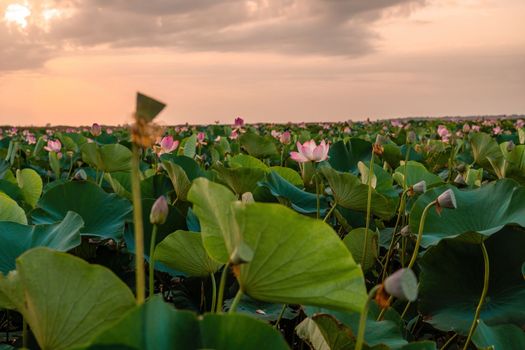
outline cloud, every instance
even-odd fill
[[[225,1],[205,0],[184,1],[180,0],[27,0],[33,12],[25,34],[0,22],[0,44],[4,44],[1,49],[0,71],[38,67],[51,57],[60,55],[64,47],[71,49],[88,48],[104,45],[113,48],[168,48],[182,52],[208,51],[215,52],[268,52],[292,55],[333,55],[353,57],[373,52],[378,36],[370,27],[385,14],[385,10],[396,8],[410,9],[414,5],[421,5],[425,0],[378,0],[374,1],[352,0],[232,0]],[[46,8],[59,8],[63,15],[45,22],[37,16]]]

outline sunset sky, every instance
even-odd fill
[[[57,124],[84,125],[93,123],[116,124],[129,122],[136,90],[163,100],[169,107],[160,115],[164,124],[231,122],[240,115],[248,122],[329,121],[353,119],[416,116],[469,115],[525,113],[525,0],[202,0],[0,0],[0,124],[31,125]]]

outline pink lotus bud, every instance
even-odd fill
[[[438,196],[437,201],[439,207],[443,208],[456,209],[457,205],[455,196],[454,192],[450,189],[448,189],[440,195]]]
[[[150,223],[153,224],[160,225],[164,224],[167,218],[169,209],[168,208],[167,200],[164,196],[160,196],[155,202],[152,207],[151,209],[150,216]]]
[[[281,143],[287,145],[291,143],[291,133],[288,131],[286,131],[281,134],[279,139]]]
[[[235,117],[234,123],[235,127],[243,127],[244,125],[244,121],[241,117],[237,117],[236,119]]]
[[[416,193],[423,193],[425,192],[427,187],[426,186],[426,182],[423,180],[422,180],[412,186],[413,191]]]
[[[394,273],[385,279],[384,283],[384,287],[387,293],[397,298],[402,300],[406,300],[412,302],[417,299],[418,291],[418,284],[417,279],[414,273],[411,269],[407,268],[403,268],[398,270]]]
[[[60,140],[48,140],[47,145],[43,148],[47,151],[50,152],[54,152],[59,153],[62,147]]]
[[[100,125],[96,123],[95,122],[92,126],[90,131],[93,136],[96,137],[100,135],[102,131],[102,129]]]
[[[80,181],[85,181],[87,180],[87,176],[86,172],[82,169],[78,169],[75,174],[74,177],[75,180]]]

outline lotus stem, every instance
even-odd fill
[[[371,180],[374,175],[374,171],[373,167],[374,163],[374,152],[372,152],[368,177],[367,179],[368,193],[367,202],[366,223],[366,227],[363,248],[363,255],[361,263],[363,267],[366,261],[368,243],[367,245],[368,239],[368,233],[370,225],[371,208],[372,194],[372,189]]]
[[[336,207],[337,204],[334,201],[334,203],[328,212],[325,216],[323,220],[323,222],[326,222]]]
[[[315,180],[316,192],[316,206],[317,204],[316,218],[319,219],[320,217],[320,203],[319,186],[318,177],[316,173],[314,176]]]
[[[233,314],[234,313],[241,298],[243,294],[242,289],[243,288],[239,288],[238,292],[236,294],[234,299],[228,312],[229,314]]]
[[[404,212],[405,208],[406,200],[406,196],[407,190],[405,189],[402,193],[400,201],[399,209],[398,210],[398,214],[392,235],[392,237],[387,254],[385,259],[386,259],[383,270],[381,280],[384,280],[386,277],[387,270],[389,262],[393,249],[395,241],[395,237],[396,233],[400,220],[402,212]]]
[[[212,297],[211,312],[215,312],[216,307],[216,303],[217,295],[216,296],[217,290],[216,282],[215,278],[214,273],[210,273],[211,280],[212,284]]]
[[[28,347],[28,327],[27,322],[25,317],[23,317],[23,321],[22,338],[22,347],[25,349],[29,348]]]
[[[450,344],[457,336],[458,334],[456,333],[450,337],[447,341],[439,350],[445,350]]]
[[[489,284],[489,275],[490,271],[489,258],[488,253],[484,244],[484,242],[481,242],[481,249],[483,254],[484,264],[484,282],[481,296],[475,312],[474,320],[473,321],[465,344],[462,350],[466,350],[477,327],[480,313],[488,290]]]
[[[229,268],[229,261],[224,267],[221,276],[219,287],[218,297],[217,299],[216,312],[218,313],[222,312],[222,308],[224,295],[224,291],[225,287],[227,272]]]
[[[367,316],[371,300],[374,298],[377,291],[381,285],[377,285],[372,288],[368,294],[367,301],[366,299],[365,305],[361,313],[360,318],[357,338],[356,341],[355,350],[362,350],[366,325]]]
[[[423,232],[424,227],[426,219],[429,209],[437,203],[437,200],[433,200],[435,201],[430,202],[423,210],[419,225],[418,234],[415,247],[410,261],[408,267],[408,268],[412,268],[417,258],[419,250]]]
[[[151,238],[150,243],[150,252],[149,257],[150,261],[149,266],[149,298],[153,297],[154,293],[154,280],[155,260],[154,256],[155,250],[157,233],[158,229],[158,227],[155,223],[153,226]]]
[[[136,300],[139,305],[143,304],[145,299],[145,282],[144,259],[144,248],[143,225],[142,208],[140,184],[139,154],[139,150],[135,142],[132,147],[132,169],[131,173],[132,187],[133,213],[134,225],[135,253],[135,260],[136,296]]]
[[[283,306],[280,312],[276,322],[274,325],[274,328],[277,329],[287,307],[287,304],[283,304]]]

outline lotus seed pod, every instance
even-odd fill
[[[466,183],[464,177],[460,174],[459,174],[455,177],[454,181],[456,184],[465,185],[466,185]]]
[[[400,299],[405,300],[412,302],[417,299],[418,291],[418,284],[417,279],[414,273],[411,269],[407,268],[403,268],[398,270],[393,274],[386,278],[384,282],[384,286],[387,293],[395,297]]]
[[[166,199],[164,196],[160,196],[155,202],[152,207],[151,209],[150,216],[150,223],[153,224],[160,225],[164,224],[167,218],[169,209],[168,208],[168,204]]]
[[[423,180],[415,184],[414,184],[412,188],[415,193],[423,193],[425,192],[427,188],[426,186],[426,182]]]
[[[77,170],[74,176],[74,179],[80,181],[86,181],[87,179],[87,175],[85,171],[82,169],[78,169],[80,170]]]
[[[254,203],[255,201],[252,193],[250,192],[246,192],[242,194],[241,199],[242,203],[247,204]]]
[[[448,189],[440,195],[437,199],[437,200],[439,207],[444,208],[455,209],[457,208],[456,199],[454,193],[451,189]]]

